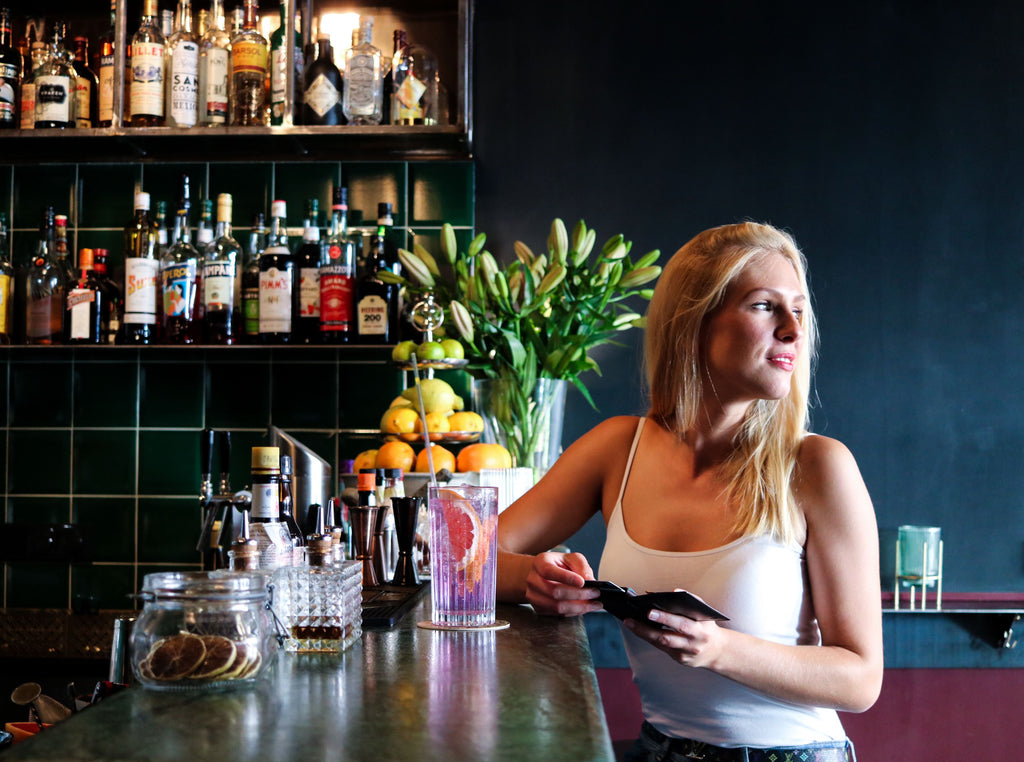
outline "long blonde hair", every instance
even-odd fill
[[[799,355],[788,395],[780,400],[760,400],[751,404],[736,439],[734,452],[720,468],[729,499],[739,510],[736,529],[743,535],[770,534],[785,542],[795,542],[802,536],[803,522],[792,495],[791,484],[798,448],[806,432],[812,366],[817,347],[817,335],[807,281],[805,259],[790,235],[769,225],[747,222],[707,229],[683,246],[665,266],[649,305],[645,335],[646,376],[651,398],[650,417],[681,437],[694,428],[700,414],[706,369],[702,342],[707,321],[724,298],[728,286],[750,262],[769,254],[777,253],[789,260],[808,299],[802,318],[805,348]]]

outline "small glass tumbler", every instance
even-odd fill
[[[920,586],[921,598],[921,606],[925,607],[927,587],[936,587],[936,605],[941,608],[942,574],[942,551],[941,528],[924,526],[904,525],[898,528],[896,551],[896,580],[895,605],[898,609],[901,588],[910,588],[910,607],[915,608],[915,589]]]

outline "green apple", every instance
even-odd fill
[[[459,360],[464,359],[465,355],[464,349],[461,343],[455,339],[450,338],[442,340],[441,345],[444,350],[444,357],[448,359],[454,359]]]
[[[441,343],[434,341],[428,341],[420,344],[415,350],[418,360],[427,361],[444,359],[446,356],[445,351]]]
[[[416,342],[409,340],[401,342],[395,346],[392,352],[392,360],[395,362],[400,362],[404,363],[409,361],[412,353],[416,348]]]

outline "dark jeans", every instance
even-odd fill
[[[765,749],[750,747],[725,748],[693,740],[667,737],[648,723],[644,722],[640,735],[633,747],[624,757],[625,762],[688,762],[693,759],[705,762],[857,762],[851,741],[828,741],[801,746]]]

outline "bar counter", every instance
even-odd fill
[[[132,687],[1,753],[1,760],[219,760],[457,760],[614,759],[582,619],[539,617],[527,606],[498,605],[498,618],[511,622],[508,629],[489,632],[442,632],[417,628],[416,622],[430,617],[430,593],[392,630],[369,628],[352,648],[341,654],[277,654],[275,668],[261,684],[243,691],[209,693],[163,693]]]

